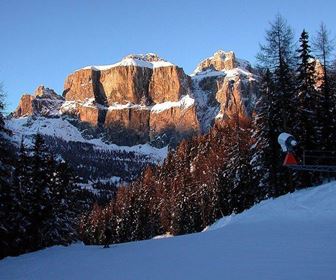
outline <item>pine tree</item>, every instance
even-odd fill
[[[59,163],[56,163],[51,156],[49,160],[50,169],[52,173],[52,177],[50,183],[51,200],[50,201],[52,210],[49,223],[47,224],[46,233],[44,233],[45,239],[49,239],[46,244],[60,244],[65,245],[69,244],[76,239],[76,228],[78,223],[77,218],[80,212],[80,201],[77,195],[79,190],[75,183],[75,179],[67,163],[63,161]]]
[[[318,143],[317,141],[320,130],[318,122],[318,112],[317,108],[318,100],[318,95],[315,88],[316,86],[315,61],[311,53],[309,42],[309,37],[307,32],[304,29],[300,37],[300,46],[297,51],[298,55],[298,60],[296,80],[296,93],[293,97],[292,102],[297,106],[296,119],[293,129],[293,133],[300,144],[297,150],[297,154],[302,154],[304,150],[312,150],[318,148]],[[297,187],[304,186],[306,187],[312,185],[313,174],[308,172],[298,173],[297,183]]]
[[[266,31],[266,44],[260,46],[261,49],[257,56],[258,61],[264,68],[268,68],[274,76],[274,88],[275,88],[273,101],[275,128],[280,133],[284,131],[290,132],[291,126],[295,120],[295,104],[291,104],[291,98],[294,93],[293,78],[293,71],[292,69],[295,62],[293,47],[293,31],[287,23],[285,19],[279,15],[277,15],[269,30]]]
[[[323,75],[321,83],[320,92],[320,101],[317,105],[322,113],[319,118],[321,130],[320,142],[324,150],[336,150],[336,126],[335,107],[336,105],[335,94],[332,94],[332,83],[330,77],[330,56],[333,49],[332,41],[329,38],[329,33],[324,23],[321,23],[320,28],[314,40],[314,48],[318,58],[321,59],[323,67]]]
[[[261,45],[261,49],[257,57],[262,66],[270,69],[273,78],[274,90],[272,91],[270,113],[272,117],[271,124],[271,129],[276,136],[283,132],[293,133],[296,119],[297,104],[292,100],[295,95],[294,75],[293,66],[295,61],[293,47],[293,34],[292,30],[288,25],[285,19],[278,15],[273,23],[271,23],[271,28],[266,33],[266,45]],[[282,156],[279,148],[273,151],[278,154],[273,158],[279,160],[274,163],[276,171],[276,181],[277,187],[273,186],[274,189],[273,194],[278,195],[294,190],[295,182],[294,183],[295,173],[286,169],[281,166]],[[272,146],[274,141],[272,138]]]

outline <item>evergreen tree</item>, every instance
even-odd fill
[[[266,31],[265,44],[260,46],[260,51],[257,56],[258,61],[264,68],[268,68],[274,76],[274,97],[272,106],[274,111],[274,128],[277,132],[290,131],[291,130],[291,126],[295,120],[295,104],[291,104],[291,98],[294,93],[293,76],[293,66],[295,62],[293,46],[293,31],[287,23],[285,19],[279,15],[277,15],[269,30]]]
[[[315,88],[316,86],[315,61],[311,53],[309,42],[309,37],[307,32],[304,29],[300,37],[300,46],[297,51],[298,55],[298,60],[296,80],[296,93],[293,98],[293,103],[297,104],[297,108],[296,121],[293,127],[293,132],[300,144],[297,150],[298,154],[302,154],[304,150],[312,150],[318,147],[317,139],[320,132],[320,128],[318,122],[318,114],[317,105],[319,100],[317,92]],[[308,186],[312,184],[313,174],[308,172],[298,173],[297,183],[297,187],[304,186]]]
[[[295,91],[293,66],[295,61],[293,47],[293,34],[292,30],[288,25],[285,19],[278,15],[268,31],[266,31],[266,45],[261,45],[261,49],[257,57],[262,66],[270,69],[273,78],[274,90],[272,91],[270,112],[271,118],[271,129],[276,137],[283,132],[293,133],[296,120],[297,105],[294,101]],[[294,190],[295,183],[294,180],[296,173],[281,167],[282,156],[279,147],[273,151],[278,154],[273,158],[278,160],[273,163],[276,174],[276,182],[277,186],[272,187],[276,190],[271,192],[275,195],[279,195]],[[276,138],[271,141],[273,147],[273,142]]]
[[[15,239],[11,246],[13,252],[25,252],[30,241],[28,237],[27,231],[31,225],[30,214],[31,216],[32,182],[32,175],[31,170],[30,159],[22,138],[18,157],[15,166],[14,174],[13,179],[11,186],[12,192],[12,211],[10,216],[11,218],[11,224],[13,227],[13,235],[15,235]]]
[[[321,130],[320,142],[324,150],[336,150],[336,126],[335,107],[336,105],[335,94],[332,93],[332,83],[330,77],[330,56],[333,50],[332,42],[329,38],[329,33],[324,23],[321,23],[320,28],[314,40],[314,47],[318,58],[322,61],[323,71],[323,75],[321,81],[320,94],[320,102],[318,102],[318,108],[322,113],[319,118]]]
[[[80,201],[78,197],[79,190],[75,183],[75,179],[70,168],[66,162],[55,163],[53,158],[49,158],[49,164],[52,171],[52,175],[50,184],[51,188],[50,190],[51,194],[51,205],[52,211],[49,223],[47,225],[46,231],[44,234],[45,239],[50,239],[45,243],[50,244],[58,244],[67,245],[76,239],[76,228],[78,223],[77,218],[80,213]]]

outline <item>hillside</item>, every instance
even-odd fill
[[[336,227],[335,223],[336,215],[336,183],[334,182],[303,190],[277,198],[264,201],[241,214],[223,218],[202,233],[187,235],[178,237],[119,244],[107,249],[95,246],[85,246],[78,244],[67,247],[58,246],[17,257],[8,257],[0,262],[1,279],[147,279],[284,279],[335,279],[336,269],[334,262],[336,255]]]

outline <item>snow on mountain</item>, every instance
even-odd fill
[[[162,59],[155,54],[151,53],[149,53],[144,55],[142,54],[132,54],[125,57],[119,62],[109,65],[103,65],[99,66],[95,65],[87,66],[79,70],[87,69],[91,69],[96,71],[107,70],[115,67],[124,66],[133,66],[147,68],[153,68],[166,67],[173,66],[175,65],[171,63]]]
[[[69,142],[69,141],[86,143],[91,144],[98,150],[100,149],[105,150],[116,150],[128,152],[133,152],[150,156],[155,161],[159,162],[163,161],[167,154],[167,147],[159,149],[151,146],[147,144],[131,146],[119,146],[115,144],[108,144],[104,142],[99,138],[89,139],[84,138],[80,131],[65,118],[25,117],[20,118],[11,118],[6,121],[6,127],[13,131],[13,139],[18,145],[23,137],[24,137],[24,142],[27,146],[32,144],[32,137],[37,133],[44,135],[53,136]]]
[[[188,95],[186,95],[182,97],[181,98],[179,101],[175,102],[169,101],[162,103],[157,104],[151,107],[151,111],[156,113],[161,112],[167,110],[171,108],[177,107],[184,110],[184,109],[188,109],[187,108],[194,105],[195,100]]]
[[[303,190],[274,199],[267,200],[238,215],[227,217],[220,220],[204,232],[171,238],[166,238],[113,245],[109,250],[98,246],[85,246],[79,243],[68,247],[57,246],[17,257],[8,257],[0,262],[1,280],[18,279],[115,279],[122,280],[135,279],[140,280],[147,279],[239,279],[262,280],[293,279],[300,280],[315,279],[334,280],[336,273],[335,261],[336,257],[336,182]]]

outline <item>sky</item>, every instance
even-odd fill
[[[297,40],[303,27],[314,36],[323,20],[333,37],[336,33],[336,2],[332,0],[257,0],[253,1],[249,0],[204,0],[200,1],[178,0],[121,0],[98,0],[0,0],[0,6],[0,80],[6,93],[7,112],[13,111],[23,93],[33,93],[37,86],[43,84],[61,94],[65,78],[75,70],[88,65],[111,64],[120,61],[122,57],[132,53],[144,53],[153,52],[165,59],[183,67],[186,73],[191,73],[198,63],[203,59],[210,56],[219,49],[234,51],[237,57],[249,60],[253,65],[260,44],[264,42],[265,31],[278,13],[285,17],[294,30]]]

